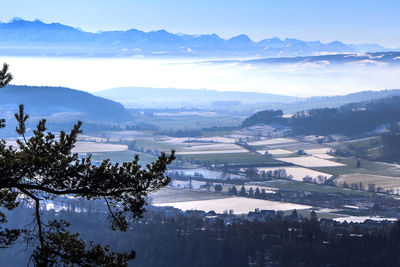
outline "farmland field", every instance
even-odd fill
[[[253,211],[257,208],[261,210],[282,210],[305,209],[310,209],[311,206],[297,204],[284,202],[272,201],[239,197],[229,197],[231,198],[193,201],[177,202],[154,204],[157,206],[172,206],[179,209],[184,210],[202,210],[207,212],[212,210],[218,213],[222,213],[225,211],[233,210],[235,214],[246,214],[250,211]]]
[[[308,183],[290,180],[274,180],[268,181],[258,183],[258,184],[273,188],[287,189],[297,191],[306,191],[324,193],[339,193],[347,195],[351,195],[370,196],[372,193],[364,191],[359,191],[341,187],[324,185]]]
[[[221,179],[226,173],[219,171],[210,170],[203,168],[199,168],[195,169],[169,169],[168,172],[175,172],[182,173],[183,175],[192,176],[196,176],[194,175],[199,174],[201,175],[205,178],[214,179]],[[241,179],[244,177],[237,174],[235,174],[229,173],[229,177],[232,179]]]
[[[271,139],[268,139],[256,141],[248,142],[248,145],[253,146],[263,146],[281,144],[294,143],[298,142],[297,140],[286,138],[275,138]]]
[[[208,192],[204,190],[202,191],[197,190],[183,189],[170,187],[166,187],[150,195],[151,203],[153,204],[162,203],[183,202],[187,201],[208,200],[212,200],[221,198],[226,199],[230,197],[225,194],[217,193],[213,191]]]
[[[177,152],[176,155],[192,155],[209,154],[222,154],[239,153],[245,153],[249,152],[245,149],[236,149],[234,150],[217,150],[193,151],[189,151]]]
[[[268,148],[271,149],[283,149],[291,151],[296,152],[299,150],[308,150],[321,149],[326,147],[323,145],[318,144],[314,143],[307,143],[298,141],[294,143],[281,144],[273,145],[269,145]]]
[[[109,138],[115,140],[134,140],[142,138],[150,138],[152,137],[151,133],[150,133],[143,131],[107,131],[102,134],[104,139],[105,138]]]
[[[329,167],[344,166],[344,164],[333,161],[323,159],[312,156],[304,156],[302,157],[279,158],[275,158],[278,160],[290,163],[301,166],[308,167]]]
[[[194,151],[192,152],[199,151],[216,151],[223,150],[221,151],[238,150],[243,150],[248,151],[240,146],[233,144],[209,144],[195,145],[191,145],[190,143],[183,149],[186,151]]]
[[[303,179],[306,175],[313,177],[311,178],[316,178],[320,175],[325,176],[328,178],[333,175],[331,175],[327,173],[319,172],[314,170],[301,167],[293,167],[287,166],[289,167],[275,167],[269,168],[265,167],[261,168],[258,168],[259,171],[263,171],[267,172],[268,171],[273,171],[279,169],[285,169],[288,175],[292,175],[293,176],[293,180],[299,181],[303,181]]]
[[[353,173],[373,174],[378,175],[389,176],[400,177],[400,165],[379,162],[375,162],[354,158],[346,158],[338,157],[331,160],[341,163],[345,164],[345,166],[331,167],[312,167],[312,169],[328,173],[335,175],[339,175]],[[360,168],[357,168],[357,161],[360,160]]]
[[[73,152],[79,153],[88,152],[102,152],[119,151],[123,151],[128,150],[128,146],[127,145],[115,144],[104,143],[90,142],[82,142],[78,141],[76,144],[75,149],[74,147]]]
[[[262,155],[264,155],[266,151],[271,155],[273,156],[280,155],[285,155],[294,154],[292,153],[294,152],[283,149],[274,149],[270,150],[264,149],[262,150],[257,150],[256,152]]]
[[[341,184],[345,181],[350,185],[353,183],[359,184],[360,182],[363,183],[363,184],[366,189],[368,184],[375,184],[376,188],[380,187],[385,190],[388,189],[400,189],[400,178],[385,176],[366,174],[354,173],[352,174],[348,174],[340,175],[337,179],[336,177],[335,182]]]
[[[196,160],[203,162],[209,162],[213,163],[218,162],[218,163],[237,164],[245,164],[254,165],[261,164],[265,165],[266,164],[270,164],[275,166],[286,165],[274,159],[260,155],[256,153],[249,152],[247,153],[235,153],[207,154],[183,155],[181,155],[182,159],[191,160],[191,159]]]
[[[326,148],[309,149],[305,150],[306,153],[312,155],[326,154],[327,153],[331,151],[332,149],[333,148],[328,148],[324,147]]]
[[[193,180],[187,181],[189,180],[179,180],[175,179],[171,181],[169,185],[173,187],[184,188],[197,189],[201,189],[199,188],[207,183],[203,181]]]
[[[200,142],[207,142],[224,143],[235,143],[236,139],[232,138],[217,136],[212,136],[208,137],[204,137],[190,138],[185,138],[189,141]]]

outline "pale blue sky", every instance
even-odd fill
[[[324,42],[338,40],[348,43],[377,43],[390,47],[400,47],[400,1],[396,0],[269,0],[146,0],[139,1],[127,0],[1,0],[0,20],[4,22],[14,17],[19,17],[30,20],[39,19],[45,22],[58,22],[81,28],[88,31],[136,28],[147,31],[163,29],[175,33],[216,33],[225,38],[244,33],[248,35],[254,40],[275,37],[284,38],[288,37],[306,40],[320,40]]]

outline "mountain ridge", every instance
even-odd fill
[[[68,56],[114,56],[157,55],[161,53],[167,56],[185,56],[248,57],[255,56],[259,57],[296,56],[307,56],[325,53],[351,53],[366,52],[365,48],[374,51],[367,52],[385,51],[389,49],[377,44],[345,44],[339,41],[324,43],[317,41],[306,41],[290,38],[280,39],[276,37],[264,39],[256,42],[243,33],[228,39],[222,38],[215,33],[195,35],[191,34],[173,34],[163,29],[154,31],[145,32],[137,29],[105,31],[100,31],[95,33],[83,31],[83,30],[59,23],[45,23],[39,20],[29,21],[21,19],[15,19],[8,22],[0,22],[0,55],[23,55]],[[21,47],[28,49],[21,51]]]

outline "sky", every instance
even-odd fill
[[[101,30],[124,30],[132,28],[147,31],[164,29],[173,33],[203,34],[208,33],[216,33],[222,37],[227,38],[244,33],[256,41],[266,38],[278,37],[283,39],[287,37],[305,40],[319,40],[323,42],[328,42],[337,40],[347,43],[377,43],[392,48],[400,48],[400,21],[399,17],[400,1],[396,0],[250,0],[144,0],[46,0],[0,0],[1,9],[0,16],[0,21],[6,22],[13,18],[18,17],[29,20],[39,19],[47,23],[56,22],[69,25],[93,32]]]

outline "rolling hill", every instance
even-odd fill
[[[89,93],[64,87],[44,87],[10,85],[0,89],[0,107],[2,111],[15,112],[17,105],[24,104],[28,113],[32,116],[40,116],[56,118],[67,120],[76,120],[76,117],[82,120],[84,119],[92,121],[107,122],[112,122],[119,123],[129,121],[133,119],[130,114],[120,103],[93,95]]]

